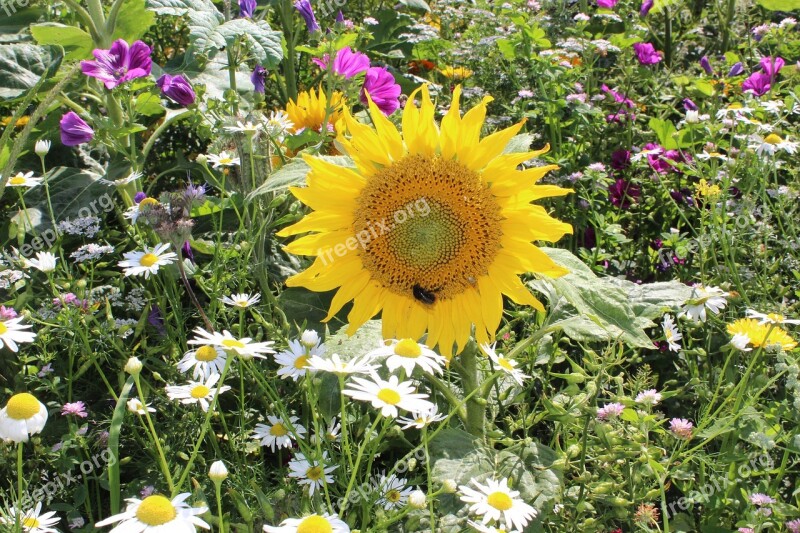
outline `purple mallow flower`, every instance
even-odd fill
[[[640,9],[639,13],[641,17],[643,17],[647,16],[654,5],[654,0],[644,0],[640,8]]]
[[[620,149],[612,153],[610,165],[615,170],[624,170],[630,166],[631,154],[630,150]]]
[[[298,10],[306,23],[308,31],[312,33],[319,31],[321,29],[315,17],[311,4],[309,0],[296,0],[294,3],[294,7]]]
[[[91,141],[94,136],[94,130],[82,119],[74,111],[68,111],[62,118],[60,122],[61,142],[66,146],[76,146]]]
[[[384,114],[390,115],[400,107],[399,98],[402,89],[385,67],[371,67],[366,72],[364,83],[361,93],[361,101],[367,104],[367,93],[372,100]]]
[[[262,65],[257,65],[253,71],[250,78],[254,86],[254,91],[258,93],[265,94],[265,88],[267,71]]]
[[[644,43],[641,42],[633,44],[634,51],[640,64],[645,65],[651,65],[659,63],[662,59],[660,53],[655,50],[654,46],[650,43]]]
[[[733,77],[741,75],[744,71],[744,70],[743,66],[741,62],[736,62],[731,68],[728,73],[728,77]]]
[[[358,52],[353,52],[350,47],[345,47],[338,51],[333,63],[333,73],[342,76],[346,79],[350,79],[360,73],[368,70],[370,65],[369,59],[365,54]]]
[[[612,8],[617,4],[619,0],[597,0],[597,3],[598,7],[605,8]]]
[[[173,75],[165,74],[158,79],[156,83],[159,87],[164,95],[180,105],[184,106],[188,106],[194,103],[196,96],[189,82],[181,75],[171,76]]]
[[[111,89],[125,82],[136,78],[148,76],[151,71],[151,48],[141,41],[137,41],[129,46],[126,41],[119,39],[113,43],[109,50],[94,49],[93,54],[96,60],[92,61],[81,61],[82,71],[85,75],[96,78],[104,83],[107,89]]]
[[[707,56],[703,56],[700,60],[700,65],[707,74],[712,75],[714,74],[713,68],[711,67],[710,62]]]
[[[238,0],[239,8],[239,14],[240,18],[252,18],[255,10],[257,6],[256,0]]]
[[[84,418],[88,416],[84,402],[80,401],[76,401],[78,402],[67,403],[62,406],[61,413],[64,416],[72,415]]]
[[[684,98],[683,101],[684,109],[687,111],[696,111],[699,109],[697,105],[690,99],[688,98]]]
[[[758,97],[762,96],[770,90],[772,78],[768,75],[762,72],[753,72],[742,84],[742,92],[749,92]]]

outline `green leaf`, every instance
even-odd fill
[[[516,44],[509,39],[503,38],[496,41],[500,51],[507,60],[512,61],[516,58]]]
[[[60,65],[63,58],[61,50],[56,47],[49,47],[39,46],[27,43],[0,46],[0,98],[14,98],[33,89],[42,78],[47,78],[55,74]]]
[[[132,42],[137,40],[144,36],[145,34],[155,22],[155,12],[146,9],[146,0],[125,0],[121,7],[116,20],[116,24],[113,35],[113,39],[123,39],[128,42]]]
[[[284,166],[269,176],[265,182],[247,196],[246,201],[250,202],[256,197],[268,193],[283,190],[291,186],[301,186],[305,184],[305,178],[311,168],[302,159],[297,158]],[[353,162],[349,157],[343,156],[316,156],[334,164],[345,167],[356,168]]]
[[[268,23],[262,20],[255,22],[248,19],[234,19],[226,22],[219,12],[191,11],[189,15],[190,40],[195,48],[201,52],[213,56],[218,51],[232,45],[238,37],[244,41],[259,63],[268,68],[272,68],[279,63],[283,56],[281,44],[281,33],[272,29]]]
[[[79,28],[58,23],[49,22],[47,23],[37,24],[30,26],[30,32],[38,44],[43,45],[57,45],[63,47],[66,53],[64,58],[68,61],[84,59],[91,57],[91,53],[94,47],[93,41],[90,35]]]
[[[676,310],[690,299],[693,291],[692,287],[677,281],[661,282],[638,284],[619,278],[606,278],[607,283],[618,287],[626,293],[633,312],[636,316],[654,320],[662,317],[665,313]]]
[[[509,142],[504,149],[503,152],[505,154],[526,152],[531,150],[531,146],[535,139],[532,134],[525,133],[514,136]]]
[[[159,95],[152,93],[146,92],[139,95],[136,100],[134,108],[137,113],[146,116],[157,116],[164,113],[165,109],[161,103],[161,99]]]
[[[159,15],[183,16],[193,11],[218,12],[216,8],[211,0],[146,0],[146,7]]]
[[[679,3],[682,0],[655,0],[650,12],[654,14],[661,13],[664,9],[672,6]]]
[[[713,96],[715,91],[713,86],[708,80],[700,79],[696,79],[693,83],[695,89],[702,94],[706,96]]]
[[[325,341],[326,348],[332,353],[341,354],[343,362],[363,355],[381,346],[383,342],[381,323],[379,320],[371,320],[363,324],[351,337],[347,333],[347,327],[340,328],[335,334],[328,337]]]
[[[56,167],[48,172],[47,177],[52,205],[55,217],[58,222],[79,216],[96,215],[114,209],[114,202],[110,195],[113,190],[99,182],[100,176],[89,171],[66,167]],[[44,213],[48,212],[47,203],[43,185],[30,191],[25,197],[28,207],[35,206]],[[49,224],[49,216],[44,215],[42,224]]]
[[[663,120],[653,117],[648,123],[649,126],[658,138],[660,144],[666,149],[678,149],[678,144],[676,138],[673,136],[678,132],[673,123],[667,120]]]
[[[429,13],[431,10],[428,4],[423,0],[399,0],[399,3],[409,8],[410,10],[420,12]]]
[[[800,0],[757,0],[758,5],[772,11],[789,11],[800,10]]]

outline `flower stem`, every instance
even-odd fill
[[[138,395],[140,400],[144,406],[144,415],[159,457],[159,461],[163,475],[164,475],[171,493],[174,493],[174,483],[162,448],[159,439],[148,410],[147,411],[146,402],[140,383],[140,376],[136,373],[134,376],[134,381],[136,385]]]
[[[21,507],[23,498],[23,443],[18,441],[17,450],[17,508],[15,514],[15,519],[16,531],[21,532],[23,511]]]
[[[469,343],[459,357],[460,364],[455,367],[461,377],[464,394],[468,395],[472,392],[478,389],[477,346],[473,343]],[[483,437],[485,430],[485,417],[486,401],[479,395],[475,395],[466,402],[466,418],[465,425],[468,432],[476,436]]]

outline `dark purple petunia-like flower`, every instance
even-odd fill
[[[309,0],[296,0],[294,3],[294,7],[298,10],[306,23],[308,31],[312,33],[319,31],[321,29],[315,17],[311,4]]]
[[[81,70],[85,75],[96,78],[104,83],[107,89],[111,89],[125,82],[136,78],[148,76],[151,71],[151,48],[142,41],[137,41],[129,46],[126,41],[119,39],[113,43],[109,50],[94,49],[95,61],[81,61]]]
[[[742,84],[742,92],[749,92],[758,97],[762,96],[768,92],[771,87],[772,77],[764,72],[753,72]]]
[[[254,91],[261,94],[265,94],[265,88],[267,71],[262,65],[257,65],[253,71],[250,78],[254,86]]]
[[[644,17],[648,15],[650,11],[654,6],[654,0],[644,0],[640,8],[640,9],[639,13],[641,17]]]
[[[254,13],[257,6],[256,0],[238,0],[239,8],[239,14],[240,18],[252,18]]]
[[[158,79],[156,83],[159,87],[164,95],[180,105],[184,106],[188,106],[194,103],[196,96],[189,82],[181,75],[171,76],[173,75],[165,74]]]
[[[349,79],[360,73],[368,70],[370,65],[369,59],[365,54],[358,52],[353,52],[350,47],[345,47],[338,51],[334,60],[333,67],[333,73],[342,76],[346,79]]]
[[[684,109],[687,111],[696,111],[699,109],[697,105],[689,98],[684,98],[683,101]]]
[[[651,65],[659,63],[662,59],[660,54],[655,49],[651,43],[638,42],[633,44],[634,51],[640,64],[645,65]]]
[[[712,75],[714,74],[713,68],[711,67],[710,62],[707,56],[703,56],[699,61],[700,65],[707,74]]]
[[[384,67],[371,67],[366,72],[364,83],[361,93],[361,101],[366,104],[367,100],[367,92],[372,100],[384,114],[390,115],[400,107],[399,98],[401,91],[401,87],[396,82],[392,74]]]
[[[612,153],[610,165],[615,170],[624,170],[630,166],[631,152],[628,150],[623,149],[619,149]]]
[[[632,202],[636,202],[641,195],[641,187],[629,181],[619,177],[615,182],[609,185],[609,199],[616,208],[627,209],[632,205]]]
[[[76,146],[91,141],[94,136],[94,130],[82,119],[74,111],[68,111],[61,119],[60,124],[61,142],[66,146]]]

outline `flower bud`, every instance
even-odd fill
[[[223,462],[219,460],[212,463],[209,472],[209,478],[216,483],[220,482],[224,480],[228,477],[228,471]]]
[[[300,340],[301,344],[308,348],[313,348],[319,341],[319,337],[316,331],[312,330],[305,330],[302,334]]]
[[[410,494],[408,498],[408,505],[415,509],[424,509],[426,506],[426,502],[427,498],[424,492],[418,489]]]
[[[51,141],[47,140],[38,140],[35,144],[34,150],[36,154],[40,157],[44,157],[49,151],[51,146]]]
[[[446,479],[442,481],[442,486],[445,493],[455,493],[457,490],[457,484],[455,480],[451,479]]]
[[[142,371],[143,365],[141,361],[136,357],[130,357],[124,368],[125,372],[132,375],[137,375]]]

